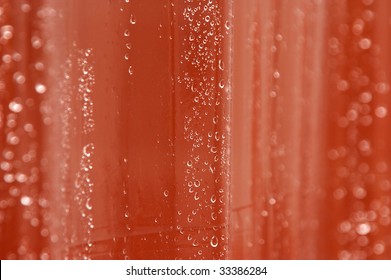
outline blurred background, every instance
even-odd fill
[[[390,94],[391,62],[391,2],[385,0],[51,0],[0,0],[0,259],[391,259],[391,143]]]

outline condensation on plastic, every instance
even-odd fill
[[[391,193],[388,117],[390,73],[390,3],[386,0],[341,1],[303,0],[198,0],[62,0],[2,0],[0,7],[0,259],[390,259],[391,227],[390,205]]]
[[[2,103],[2,183],[1,258],[106,259],[226,259],[227,243],[227,210],[229,151],[230,66],[229,55],[230,26],[227,1],[159,1],[153,0],[133,1],[5,1],[2,5]]]
[[[390,200],[390,119],[388,112],[390,101],[389,89],[391,74],[390,70],[391,18],[389,1],[374,0],[352,1],[254,1],[234,1],[233,103],[232,142],[231,235],[230,251],[233,258],[290,259],[389,259],[391,239]]]

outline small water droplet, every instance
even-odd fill
[[[200,198],[199,194],[197,193],[199,192],[195,192],[194,197],[195,200],[199,200]]]
[[[132,14],[129,21],[131,24],[136,24],[136,19],[134,15]]]
[[[92,208],[91,202],[91,198],[89,198],[86,200],[86,204],[85,205],[88,210],[91,210]]]
[[[388,112],[387,108],[383,106],[380,106],[375,109],[375,114],[378,118],[382,118],[386,117]]]
[[[195,180],[194,182],[194,186],[198,188],[199,186],[200,188],[200,181],[199,180]]]
[[[23,105],[15,101],[13,101],[9,103],[9,109],[14,112],[17,113],[21,112],[23,109]]]
[[[21,204],[24,206],[31,206],[33,203],[33,199],[31,197],[27,196],[22,196],[20,200]]]
[[[24,84],[26,80],[25,76],[21,73],[19,72],[15,72],[13,76],[14,80],[17,84]]]
[[[127,37],[131,36],[130,35],[130,32],[127,28],[124,32],[124,36]]]
[[[133,67],[131,66],[130,65],[128,69],[129,75],[133,75]]]
[[[275,205],[276,203],[276,199],[274,198],[270,198],[269,201],[270,206],[271,205]]]
[[[169,191],[167,190],[166,189],[163,193],[165,197],[168,197],[169,195]]]
[[[215,235],[211,238],[210,243],[210,245],[215,248],[218,246],[218,239]]]
[[[218,63],[218,66],[220,70],[224,70],[225,66],[223,61],[221,58]]]
[[[5,25],[0,28],[0,32],[2,37],[3,38],[7,40],[11,39],[13,36],[13,30],[14,30],[13,26],[9,25]]]
[[[225,22],[225,26],[226,30],[230,30],[231,26],[230,22],[228,20]]]
[[[38,94],[42,94],[46,92],[47,89],[46,86],[40,83],[37,83],[35,86],[35,90]]]
[[[367,235],[371,230],[371,225],[370,227],[369,223],[360,223],[362,224],[358,224],[356,228],[356,232],[360,235]]]
[[[90,157],[93,152],[94,148],[94,145],[91,143],[88,144],[83,147],[83,155],[87,157]]]
[[[364,50],[366,50],[370,48],[372,43],[372,41],[371,40],[367,38],[364,38],[360,40],[359,43],[359,47]]]
[[[225,83],[224,79],[221,79],[219,83],[219,87],[222,89],[224,88],[225,84]]]
[[[370,92],[366,92],[368,91],[361,93],[360,97],[360,101],[363,103],[367,103],[371,102],[372,98],[372,93]]]

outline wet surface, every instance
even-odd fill
[[[389,86],[390,4],[387,0],[339,1],[136,0],[107,1],[3,0],[0,8],[0,259],[386,259],[390,258],[391,227],[390,206],[391,182],[389,144]]]

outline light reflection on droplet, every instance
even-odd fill
[[[132,24],[136,24],[136,19],[134,15],[131,15],[129,22]]]
[[[24,84],[26,80],[25,76],[21,73],[19,72],[15,72],[13,76],[14,80],[17,84]]]
[[[37,83],[35,86],[35,91],[40,94],[41,94],[45,93],[47,89],[46,86],[40,83]]]
[[[356,232],[360,235],[367,235],[371,230],[371,225],[370,227],[369,223],[360,223],[362,224],[358,224],[356,228]]]
[[[210,243],[210,245],[215,248],[218,246],[218,239],[215,235],[211,238]]]
[[[378,118],[382,118],[386,117],[388,112],[387,108],[383,106],[380,106],[375,109],[375,114]]]
[[[17,113],[21,112],[23,109],[23,105],[15,101],[13,101],[9,103],[9,109],[14,112]]]
[[[366,50],[370,48],[372,44],[372,41],[371,40],[367,38],[364,38],[360,40],[359,43],[359,47],[364,50]]]
[[[33,203],[33,199],[31,197],[27,196],[22,196],[20,200],[21,204],[24,206],[31,206]]]
[[[133,67],[131,66],[129,66],[128,71],[129,75],[133,75]]]

